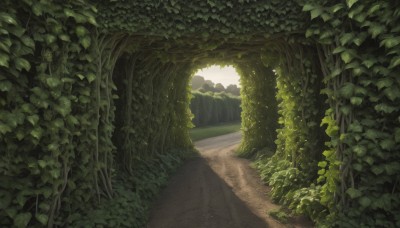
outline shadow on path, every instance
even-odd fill
[[[161,194],[150,216],[149,228],[195,228],[199,227],[210,228],[231,228],[235,227],[246,228],[270,227],[263,219],[252,213],[245,203],[236,196],[231,187],[210,168],[207,161],[201,157],[197,157],[187,162],[172,178],[168,186]]]

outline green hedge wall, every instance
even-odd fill
[[[193,91],[190,106],[191,111],[194,116],[192,123],[197,127],[211,125],[220,123],[229,122],[240,121],[241,117],[241,101],[240,97],[233,96],[223,93],[205,93]]]

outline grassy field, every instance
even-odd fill
[[[211,126],[202,127],[194,128],[190,130],[190,136],[193,141],[197,141],[203,139],[217,136],[231,133],[235,132],[240,131],[241,123],[239,122],[235,122],[237,123],[232,123],[222,124]]]

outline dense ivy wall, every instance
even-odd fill
[[[271,67],[264,66],[262,62],[259,60],[256,62],[242,63],[238,65],[239,73],[241,75],[242,97],[242,105],[243,109],[242,116],[242,123],[243,139],[239,151],[242,156],[251,156],[261,149],[269,150],[271,152],[275,151],[276,130],[278,127],[278,117],[276,96],[276,79]]]
[[[245,155],[259,154],[258,166],[265,181],[271,185],[273,197],[296,211],[310,215],[320,225],[347,227],[395,227],[400,225],[399,154],[399,65],[399,1],[321,0],[262,1],[252,0],[197,1],[167,0],[163,1],[107,0],[96,1],[26,0],[17,1],[3,0],[0,9],[0,225],[21,227],[97,225],[112,226],[143,227],[149,202],[191,144],[187,131],[190,121],[188,81],[195,68],[211,62],[228,62],[236,65],[243,79],[243,126],[245,130],[241,151]],[[134,212],[130,218],[121,208]]]
[[[191,66],[162,63],[150,54],[130,55],[134,49],[129,43],[133,41],[125,34],[106,34],[98,31],[95,16],[97,11],[94,6],[83,2],[70,3],[61,1],[22,2],[4,1],[1,6],[0,81],[1,92],[0,145],[1,156],[0,167],[0,225],[7,227],[71,226],[109,224],[114,215],[119,223],[125,220],[118,214],[112,214],[108,207],[112,204],[115,209],[124,208],[118,201],[133,200],[125,226],[144,226],[145,209],[161,183],[166,181],[166,175],[184,154],[183,150],[192,148],[187,132],[190,115],[187,88]],[[145,172],[156,164],[161,166],[153,168],[161,179],[155,179],[153,175],[142,175],[143,179],[132,178],[128,173]],[[131,184],[127,186],[122,183],[131,179]],[[131,212],[139,216],[132,220]]]
[[[190,106],[191,111],[194,116],[192,122],[196,127],[209,125],[227,122],[240,121],[241,109],[241,101],[239,97],[232,96],[224,93],[205,93],[193,91]]]
[[[323,73],[327,87],[324,91],[328,96],[330,107],[322,123],[327,124],[327,133],[332,139],[328,149],[324,152],[327,162],[321,162],[320,181],[326,181],[323,187],[323,201],[339,218],[338,225],[344,227],[362,226],[367,227],[400,227],[400,192],[398,184],[400,170],[399,155],[399,115],[400,95],[398,75],[399,71],[399,28],[400,10],[398,1],[352,1],[340,2],[318,1],[304,5],[304,10],[310,11],[314,22],[306,34],[318,40],[323,45],[318,50]]]
[[[0,150],[1,154],[0,165],[0,226],[9,227],[13,224],[17,227],[53,225],[61,207],[71,212],[81,209],[96,195],[91,193],[96,184],[93,177],[96,169],[88,168],[98,166],[100,162],[93,159],[93,149],[96,144],[93,126],[96,126],[96,113],[95,96],[91,96],[96,79],[93,66],[93,55],[90,48],[90,35],[88,30],[96,26],[94,9],[88,4],[20,1],[2,1],[0,9],[0,73]]]

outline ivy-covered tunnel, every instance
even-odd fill
[[[398,183],[400,168],[398,151],[400,139],[399,106],[399,13],[397,1],[348,0],[328,1],[299,0],[283,1],[232,0],[184,1],[177,0],[143,1],[90,0],[72,1],[45,0],[41,1],[18,1],[4,0],[0,8],[0,209],[0,226],[34,227],[93,226],[97,225],[139,227],[144,226],[148,205],[167,176],[193,148],[188,133],[191,120],[188,83],[195,70],[210,63],[235,65],[241,75],[242,89],[242,118],[243,140],[239,151],[242,156],[255,157],[263,179],[273,187],[273,198],[300,213],[308,215],[319,225],[346,227],[399,226],[400,197]]]

